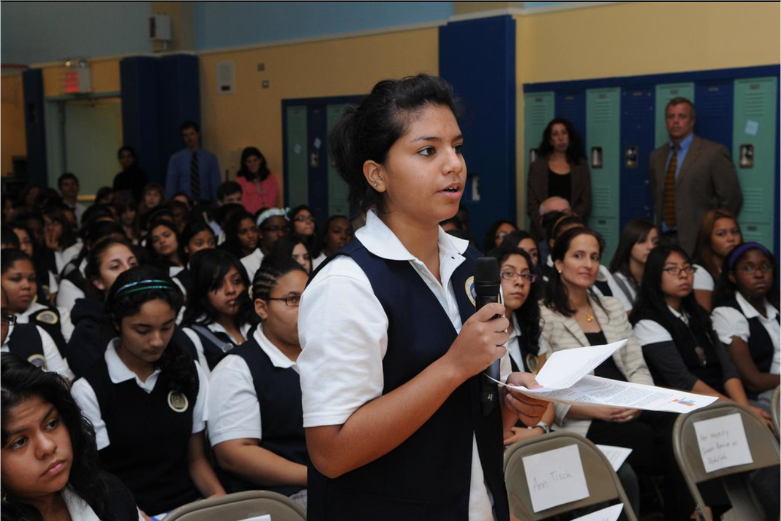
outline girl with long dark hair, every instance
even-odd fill
[[[483,249],[484,253],[488,253],[500,245],[508,234],[519,230],[516,224],[508,220],[497,220],[490,225],[485,235]]]
[[[200,498],[222,495],[224,491],[206,458],[204,433],[205,423],[205,404],[208,388],[207,377],[184,348],[172,340],[176,317],[183,303],[181,291],[171,278],[147,267],[135,267],[119,275],[110,290],[106,304],[107,315],[115,326],[118,336],[109,343],[103,357],[93,364],[73,386],[72,393],[95,428],[98,449],[102,466],[119,477],[132,492],[143,512],[158,515]]]
[[[527,212],[530,218],[533,236],[542,237],[542,232],[538,224],[540,220],[539,210],[541,203],[551,197],[560,197],[568,201],[573,213],[587,219],[590,213],[592,203],[590,173],[581,138],[570,121],[563,118],[554,118],[544,129],[541,142],[538,148],[538,158],[530,164],[527,180]]]
[[[240,345],[247,340],[250,330],[258,321],[248,296],[249,282],[246,272],[238,259],[226,251],[211,249],[206,249],[195,254],[190,263],[190,285],[188,289],[188,303],[182,322],[183,330],[195,345],[199,359],[206,362],[204,368],[213,369],[217,364],[233,346]]]
[[[740,375],[749,399],[755,405],[770,412],[772,393],[780,383],[781,363],[779,349],[779,298],[778,265],[772,253],[760,243],[748,242],[733,249],[725,259],[720,283],[714,296],[716,307],[711,316],[714,328]]]
[[[40,249],[34,239],[32,233],[24,223],[13,221],[7,225],[16,236],[19,242],[19,249],[28,255],[33,261],[36,273],[38,302],[53,305],[55,301],[59,288],[56,274],[48,269],[41,257],[35,254]]]
[[[301,390],[296,362],[301,352],[298,334],[298,309],[300,300],[309,276],[300,265],[291,259],[272,256],[265,258],[255,277],[252,289],[254,311],[262,322],[244,344],[233,349],[211,374],[208,406],[210,438],[219,465],[227,474],[223,481],[230,492],[262,488],[286,494],[306,506],[307,465],[309,461],[302,419]]]
[[[33,365],[10,353],[3,353],[0,359],[2,432],[0,465],[2,469],[2,521],[42,521],[58,519],[118,521],[140,521],[140,516],[132,495],[118,479],[102,470],[98,457],[93,426],[84,416],[71,395],[68,382],[57,374],[42,371]]]
[[[241,160],[241,167],[237,174],[237,182],[242,186],[242,204],[246,210],[253,214],[264,208],[270,208],[278,206],[278,186],[276,177],[270,170],[263,154],[255,147],[247,147],[242,151]]]
[[[326,221],[318,241],[318,246],[320,253],[313,261],[313,270],[317,268],[325,259],[353,240],[354,234],[352,225],[347,217],[340,215],[331,215]]]
[[[708,211],[701,221],[692,259],[695,269],[693,289],[696,300],[707,312],[711,312],[713,308],[713,294],[717,281],[721,279],[721,271],[724,259],[733,248],[744,242],[740,226],[734,214],[724,209]]]
[[[291,258],[304,268],[308,274],[312,272],[312,256],[304,240],[299,235],[288,235],[277,240],[271,250],[271,256],[279,256],[287,258]]]
[[[223,230],[225,235],[225,241],[220,245],[220,249],[224,250],[240,260],[246,270],[250,281],[259,267],[264,255],[259,245],[259,235],[254,216],[246,211],[239,211],[232,214],[227,221]]]
[[[610,264],[610,270],[618,287],[628,301],[634,305],[641,282],[646,260],[650,251],[659,244],[659,236],[658,231],[651,221],[641,220],[632,220],[627,223],[623,230],[616,250]]]
[[[354,240],[336,252],[305,289],[299,312],[299,334],[303,350],[298,359],[307,445],[313,464],[308,470],[308,518],[312,521],[388,518],[422,519],[434,511],[441,519],[510,519],[501,465],[503,432],[520,419],[535,426],[548,404],[509,391],[504,400],[487,402],[484,414],[480,405],[480,373],[498,359],[504,360],[503,380],[510,372],[506,348],[508,322],[501,304],[490,304],[475,312],[468,281],[479,253],[464,241],[443,233],[438,223],[456,214],[466,181],[466,165],[462,155],[463,137],[458,124],[451,85],[439,78],[421,74],[407,79],[380,81],[358,107],[349,107],[329,134],[330,157],[350,189],[350,201],[367,213],[366,222]],[[508,381],[526,386],[535,384],[531,375],[513,372]],[[501,393],[489,384],[492,398]]]

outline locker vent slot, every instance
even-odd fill
[[[751,188],[743,188],[743,208],[750,209],[752,214],[757,214],[762,215],[765,211],[765,195],[763,189]]]
[[[600,186],[593,186],[592,191],[593,202],[595,208],[611,208],[612,192],[612,188],[608,186],[604,187]]]
[[[603,123],[612,123],[614,119],[613,110],[613,105],[612,100],[606,99],[596,99],[594,105],[594,122]]]
[[[530,120],[532,124],[545,126],[548,122],[546,114],[546,110],[547,106],[542,103],[533,103],[530,109],[529,116],[530,114]]]
[[[749,92],[745,94],[744,116],[749,117],[761,117],[766,115],[766,100],[765,93],[761,91],[757,92]]]
[[[727,97],[723,91],[715,90],[717,91],[710,90],[710,95],[698,102],[697,107],[698,116],[721,118],[727,113]]]

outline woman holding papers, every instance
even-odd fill
[[[628,343],[594,370],[596,376],[640,384],[653,385],[653,380],[644,359],[641,347],[635,338],[621,302],[613,297],[596,296],[591,288],[598,273],[604,242],[597,232],[584,228],[573,228],[560,235],[556,240],[551,255],[554,264],[542,307],[543,335],[554,351],[592,345],[601,345],[626,339]],[[578,433],[596,443],[633,449],[627,460],[638,474],[665,474],[665,520],[685,519],[692,512],[693,503],[688,494],[672,450],[672,426],[676,417],[670,414],[623,408],[556,404],[556,422],[561,429]]]
[[[299,334],[303,350],[298,360],[301,382],[304,426],[312,465],[308,472],[308,519],[312,521],[425,519],[509,520],[509,509],[502,468],[502,431],[519,420],[536,426],[548,404],[513,392],[499,392],[500,403],[481,411],[481,373],[496,360],[506,359],[509,324],[501,304],[491,303],[476,311],[472,290],[475,259],[481,255],[465,241],[446,234],[437,224],[456,215],[467,177],[462,149],[464,140],[456,118],[452,87],[441,78],[421,75],[400,80],[385,80],[377,84],[359,107],[348,107],[327,140],[337,169],[350,187],[350,201],[367,212],[366,225],[358,231],[355,238],[321,265],[303,295],[299,312]],[[527,373],[512,373],[507,380],[518,385],[534,386],[534,379]],[[495,397],[498,388],[487,386]]]
[[[684,250],[677,246],[659,246],[649,254],[638,299],[638,304],[632,314],[635,332],[658,385],[671,388],[717,397],[721,400],[732,400],[747,406],[770,423],[770,415],[765,411],[752,406],[749,402],[738,373],[713,329],[708,312],[698,304],[693,291],[694,268],[690,259]]]

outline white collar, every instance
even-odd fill
[[[406,248],[392,231],[376,214],[376,210],[373,209],[367,212],[366,225],[356,232],[356,236],[369,252],[379,257],[390,260],[407,261],[418,260]],[[438,226],[438,246],[442,257],[445,253],[462,255],[469,245],[468,241],[460,239],[446,233],[442,228]]]
[[[17,317],[22,318],[29,318],[33,314],[41,310],[45,309],[47,307],[37,302],[33,302],[23,313],[17,314]]]
[[[69,485],[61,491],[61,495],[66,504],[66,507],[72,519],[82,521],[100,521],[98,517],[94,511],[85,500],[78,495]]]
[[[207,325],[207,329],[208,329],[214,333],[224,333],[235,343],[233,338],[227,331],[221,323],[214,321]],[[239,331],[246,342],[248,333],[252,326],[253,325],[247,322],[240,325]],[[201,320],[205,320],[205,315],[201,316]]]
[[[286,369],[291,367],[298,372],[297,363],[291,360],[278,348],[268,339],[262,330],[262,325],[259,325],[256,329],[253,336],[255,340],[271,361],[274,367]]]
[[[261,260],[265,257],[260,248],[261,247],[257,247],[252,253],[248,255],[241,258],[242,261],[253,259],[257,258],[257,259]]]
[[[511,333],[509,334],[508,345],[516,338],[521,336],[521,333],[518,322],[517,317],[514,312],[512,314],[512,324],[513,328]]]
[[[4,349],[10,349],[8,345],[14,330],[15,326],[15,324],[9,324],[7,334],[5,341],[2,345],[3,350]]]
[[[114,338],[108,345],[104,357],[107,365],[108,373],[112,383],[117,384],[133,379],[135,379],[137,385],[148,393],[151,393],[155,386],[157,380],[161,371],[158,367],[143,383],[137,375],[126,366],[119,356],[116,350],[116,346],[119,342],[119,338]]]
[[[688,317],[685,313],[683,314],[680,313],[676,310],[670,306],[668,304],[668,310],[672,313],[675,318],[678,318],[688,325]]]
[[[736,300],[744,315],[748,319],[759,317],[762,320],[774,320],[779,311],[764,298],[764,304],[767,316],[767,318],[762,317],[758,311],[746,300],[740,292],[736,292]]]

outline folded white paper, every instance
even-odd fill
[[[581,517],[573,520],[574,521],[616,521],[623,510],[623,504],[617,504]]]
[[[618,470],[632,451],[632,449],[621,447],[597,444],[596,445],[607,458],[615,472]]]

